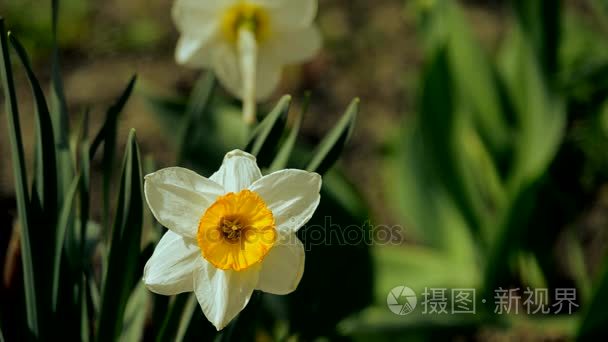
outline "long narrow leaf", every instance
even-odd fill
[[[61,75],[61,70],[60,66],[58,42],[58,28],[59,6],[59,0],[52,0],[52,38],[53,44],[51,82],[52,102],[52,109],[51,114],[53,119],[55,130],[55,137],[59,148],[64,149],[68,149],[68,143],[69,123],[67,109],[67,103],[65,98],[63,82]]]
[[[90,149],[90,157],[92,160],[101,144],[107,142],[107,137],[112,131],[116,132],[116,126],[118,119],[132,92],[136,81],[136,75],[132,76],[132,77],[116,102],[108,109],[104,123],[102,127],[93,140]]]
[[[97,334],[97,341],[108,341],[115,340],[120,334],[125,310],[129,296],[140,276],[139,263],[140,245],[143,215],[143,205],[142,186],[143,182],[140,157],[134,130],[132,130],[128,139],[124,161],[115,222],[112,234],[107,273],[102,281],[102,299],[100,316]]]
[[[322,174],[329,170],[338,159],[344,147],[349,140],[354,129],[355,122],[359,109],[359,104],[360,100],[356,97],[351,103],[345,113],[339,121],[321,142],[317,148],[312,159],[306,168],[309,171],[313,171]]]
[[[538,0],[534,1],[520,0],[514,0],[513,4],[515,11],[516,17],[527,36],[532,43],[540,65],[544,70],[544,75],[548,81],[551,79],[558,67],[558,52],[560,39],[561,11],[562,7],[561,0]]]
[[[39,254],[36,260],[37,266],[38,298],[40,314],[45,314],[57,308],[52,302],[56,294],[53,287],[54,278],[59,278],[59,274],[53,274],[54,268],[52,263],[54,258],[61,255],[61,251],[56,249],[56,244],[49,244],[50,248],[43,248],[38,245],[38,241],[55,241],[56,237],[58,204],[57,173],[57,164],[52,122],[44,94],[39,82],[32,69],[27,53],[16,37],[9,33],[9,39],[26,72],[31,88],[35,103],[36,133],[35,156],[36,160],[32,192],[36,191],[36,196],[32,196],[32,202],[36,199],[37,203],[32,203],[32,207],[39,208],[30,222],[34,226],[38,227],[36,240],[32,241],[33,247]]]
[[[70,158],[69,135],[70,130],[67,104],[61,72],[58,41],[59,0],[52,0],[51,6],[52,22],[52,46],[51,77],[51,85],[50,112],[54,130],[55,143],[57,150],[58,176],[58,184],[57,188],[62,190],[58,192],[59,207],[64,201],[63,195],[67,192],[72,180],[74,176],[74,167]]]
[[[81,318],[80,322],[81,330],[80,328],[81,336],[81,342],[89,342],[91,337],[89,326],[89,314],[87,298],[88,288],[87,283],[87,279],[85,275],[83,275],[82,280],[80,284],[81,292],[80,300],[81,304]]]
[[[81,181],[81,174],[73,180],[73,181],[66,196],[66,199],[60,214],[57,229],[57,234],[55,242],[55,249],[56,253],[53,257],[53,266],[52,305],[53,312],[56,312],[58,303],[59,287],[59,277],[61,273],[61,263],[62,251],[65,239],[73,209],[74,200]]]
[[[273,153],[283,133],[285,127],[291,101],[291,96],[286,95],[282,97],[278,104],[254,130],[248,143],[245,150],[255,155],[258,159],[258,163],[262,165],[268,165],[272,160]]]
[[[583,341],[589,340],[592,337],[598,337],[602,336],[602,332],[606,332],[606,324],[608,324],[608,317],[605,306],[608,301],[608,255],[605,256],[603,264],[603,269],[600,274],[595,285],[593,294],[590,301],[588,301],[578,332],[578,340]]]
[[[205,76],[198,81],[191,95],[186,108],[186,113],[182,120],[182,125],[178,136],[180,140],[178,162],[179,165],[184,158],[187,148],[187,144],[191,137],[190,134],[192,130],[203,122],[210,127],[214,127],[213,116],[209,115],[205,116],[205,113],[213,96],[213,91],[215,88],[215,77],[212,72],[208,72]]]
[[[174,340],[178,331],[179,326],[185,311],[184,310],[192,294],[184,293],[176,296],[170,308],[165,317],[158,334],[155,340],[159,342],[164,341]]]
[[[133,75],[127,86],[115,104],[108,109],[105,122],[93,141],[90,148],[90,157],[92,160],[96,152],[102,142],[104,143],[103,166],[103,217],[102,215],[103,227],[109,232],[109,220],[110,206],[109,202],[110,194],[110,185],[114,163],[116,144],[118,118],[129,98],[133,90],[137,76]]]
[[[90,186],[90,161],[88,153],[90,148],[88,138],[88,128],[89,114],[87,110],[83,117],[82,130],[80,136],[80,172],[83,178],[80,189],[80,220],[81,224],[80,239],[81,237],[80,246],[80,252],[81,256],[84,256],[84,250],[87,233],[86,230],[89,218],[90,204],[89,200]]]
[[[4,25],[4,20],[0,17],[0,32],[1,62],[0,71],[2,75],[2,86],[4,90],[6,104],[8,124],[8,133],[11,146],[11,156],[13,168],[14,180],[21,231],[21,255],[24,277],[24,285],[26,301],[26,308],[28,328],[33,338],[37,338],[39,334],[36,289],[33,252],[30,240],[31,233],[29,223],[30,219],[29,214],[29,199],[27,183],[27,179],[18,110],[10,58],[9,54],[7,34]]]
[[[40,84],[31,67],[29,59],[25,50],[17,38],[13,35],[9,33],[10,41],[18,56],[26,72],[32,91],[35,102],[36,110],[36,133],[37,137],[36,146],[36,152],[37,168],[34,180],[43,209],[44,219],[50,223],[47,228],[52,228],[58,207],[57,202],[57,166],[54,142],[53,128],[51,119],[47,104]]]
[[[284,169],[287,165],[291,154],[295,145],[304,115],[307,113],[310,101],[310,94],[307,94],[301,112],[297,114],[296,119],[287,137],[283,143],[280,149],[269,168],[268,172],[270,173],[279,170]]]

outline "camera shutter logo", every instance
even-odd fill
[[[415,293],[411,288],[404,286],[397,286],[391,290],[388,294],[387,299],[387,305],[390,310],[394,313],[398,315],[406,315],[410,313],[415,309],[417,302],[417,297]]]

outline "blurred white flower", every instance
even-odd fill
[[[278,171],[263,177],[253,156],[238,149],[227,154],[220,169],[208,179],[187,169],[175,167],[163,169],[146,176],[144,189],[147,202],[155,218],[169,230],[160,240],[153,254],[145,266],[143,280],[148,289],[158,294],[169,295],[194,291],[205,316],[219,330],[225,327],[247,304],[254,289],[275,294],[286,294],[295,290],[304,272],[304,246],[295,234],[312,216],[318,205],[320,198],[321,177],[315,173],[292,169]]]
[[[255,119],[256,100],[262,100],[270,96],[279,83],[282,69],[284,65],[302,62],[314,56],[320,48],[321,44],[320,34],[313,21],[317,11],[317,0],[177,0],[173,8],[173,18],[181,35],[176,50],[176,59],[178,63],[195,67],[210,68],[214,70],[222,84],[232,93],[243,100],[244,119],[251,124]]]

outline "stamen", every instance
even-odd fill
[[[236,242],[240,239],[243,228],[239,223],[239,219],[232,219],[224,218],[221,224],[221,229],[223,234],[225,238],[231,242]]]

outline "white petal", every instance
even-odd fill
[[[185,168],[171,167],[150,174],[145,177],[144,192],[149,207],[156,219],[164,226],[178,234],[190,238],[195,238],[200,218],[207,208],[215,201],[217,197],[225,193],[224,189],[220,185]]]
[[[282,63],[275,59],[273,55],[267,54],[263,51],[260,51],[260,55],[258,59],[256,77],[256,97],[258,101],[266,99],[271,96],[279,84],[281,79]]]
[[[261,48],[265,49],[262,53],[270,55],[273,60],[278,61],[281,65],[298,63],[306,61],[314,57],[320,50],[322,43],[321,35],[316,26],[296,30],[279,32],[263,45]]]
[[[180,32],[194,34],[205,30],[208,25],[218,23],[221,19],[222,13],[238,0],[215,0],[211,1],[205,0],[176,0],[172,9],[172,16],[174,21]]]
[[[193,276],[198,264],[197,259],[202,258],[200,251],[194,240],[185,239],[181,236],[169,230],[161,239],[155,249],[153,254],[146,264],[144,270],[143,280],[148,289],[155,293],[163,295],[175,295],[180,293],[193,291]]]
[[[203,36],[207,36],[210,31],[215,31],[221,19],[221,11],[226,7],[217,5],[216,6],[204,5],[207,4],[214,3],[217,1],[203,1],[181,0],[177,0],[172,9],[172,16],[175,24],[179,32],[198,37]]]
[[[186,65],[197,68],[208,68],[212,66],[215,41],[211,38],[206,40],[186,35],[182,35],[178,41],[175,52],[175,58],[177,63]]]
[[[274,245],[263,261],[258,284],[256,288],[264,292],[282,295],[293,292],[297,287],[302,277],[304,270],[305,253],[303,243],[293,234],[288,234],[287,239]]]
[[[218,331],[224,328],[247,304],[258,281],[259,271],[259,265],[255,265],[245,270],[237,272],[230,270],[227,271],[215,268],[202,258],[197,273],[194,278],[194,290],[198,301],[207,319],[215,326]]]
[[[319,203],[320,198],[321,178],[319,174],[300,170],[288,169],[275,172],[262,178],[250,186],[249,189],[259,194],[264,200],[268,207],[273,213],[277,227],[280,233],[294,233],[309,220],[312,216]]]
[[[251,154],[238,150],[234,150],[228,153],[227,153],[219,170],[210,177],[211,180],[217,183],[222,184],[226,192],[235,192],[235,193],[247,188],[262,176],[256,162],[256,158]]]
[[[233,95],[243,100],[243,78],[236,49],[232,48],[227,44],[220,44],[214,47],[213,56],[213,67],[221,84]],[[255,93],[257,101],[266,99],[276,90],[281,78],[282,64],[278,62],[270,49],[265,49],[265,51],[260,51],[260,55],[257,59],[257,63],[255,73]]]
[[[215,51],[213,53],[213,68],[221,84],[233,95],[242,99],[243,96],[242,91],[242,78],[239,63],[238,55],[236,49],[228,44],[224,43],[215,47]]]
[[[280,30],[305,27],[311,25],[317,13],[318,5],[318,0],[255,0],[255,2],[264,6],[269,10],[272,21],[272,25]]]

